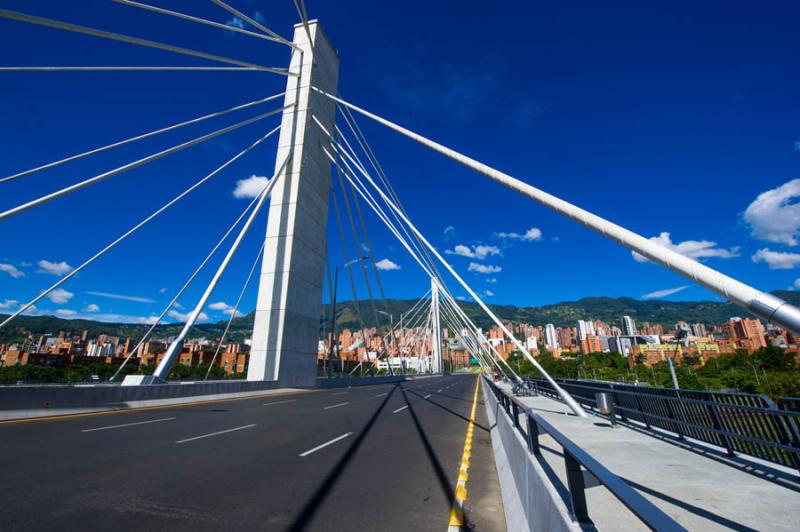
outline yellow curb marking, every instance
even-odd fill
[[[450,514],[449,526],[449,530],[456,530],[464,525],[463,503],[467,500],[468,492],[466,486],[469,476],[469,472],[473,435],[475,422],[478,393],[480,382],[479,375],[476,380],[472,407],[464,444],[454,499]]]

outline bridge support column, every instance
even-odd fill
[[[439,288],[435,281],[431,282],[431,292],[432,302],[431,306],[432,318],[432,373],[442,373],[444,369],[442,365],[442,352],[441,347],[442,343],[442,339],[440,323],[439,296]]]
[[[330,131],[334,131],[335,103],[311,89],[312,85],[333,93],[337,93],[338,71],[338,55],[317,21],[310,21],[311,42],[303,24],[295,25],[294,42],[303,52],[293,51],[289,70],[300,75],[288,78],[284,105],[295,105],[284,112],[276,161],[276,171],[289,153],[290,159],[272,194],[266,236],[266,242],[261,272],[247,380],[278,380],[283,385],[311,385],[315,380],[324,268],[326,251],[326,227],[331,180],[330,161],[321,149],[327,144],[324,134],[312,119],[312,114]]]

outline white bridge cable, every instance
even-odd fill
[[[271,30],[259,22],[248,16],[221,0],[212,0],[212,2],[237,17],[260,30],[267,35],[284,44],[293,48],[302,54],[303,50],[294,43]]]
[[[428,259],[425,263],[427,267],[423,266],[418,255],[422,254],[416,245],[417,241],[421,246],[422,244],[418,237],[411,238],[408,232],[395,213],[395,218],[403,229],[406,235],[415,249],[416,253],[409,249],[409,251],[417,260],[429,276],[433,279],[435,278],[439,287],[449,301],[460,315],[463,320],[467,320],[469,324],[468,328],[477,331],[477,328],[473,322],[455,302],[453,296],[445,285],[440,273],[435,267],[430,256],[427,252],[423,255]],[[378,174],[383,176],[382,180],[387,190],[397,198],[397,195],[392,186],[391,183],[375,157],[373,152],[368,142],[361,131],[354,117],[351,116],[351,120],[348,120],[346,114],[350,114],[348,109],[345,107],[339,107],[345,111],[342,114],[351,130],[358,140],[362,150],[366,154],[372,165]],[[476,333],[476,337],[478,337],[489,347],[489,351],[502,362],[503,362],[519,381],[521,379],[507,363],[494,346],[480,334]],[[342,138],[352,154],[356,159],[355,165],[359,167],[362,173],[366,171],[363,165],[357,158],[353,149],[347,141],[346,137],[342,135],[340,129],[336,128],[340,138]],[[397,238],[401,238],[397,232],[396,228],[392,230],[392,224],[387,219],[386,215],[378,213],[378,217],[386,224],[388,225]],[[316,123],[324,132],[330,136],[326,128],[315,118]],[[346,160],[343,161],[353,177],[358,180]],[[407,214],[404,209],[402,213]],[[341,146],[340,144],[341,149],[345,149]],[[359,140],[359,136],[362,140]],[[373,197],[373,202],[375,201]]]
[[[31,209],[105,180],[109,178],[144,165],[161,158],[201,143],[242,127],[246,126],[281,112],[290,106],[286,106],[234,124],[164,150],[100,174],[41,197],[0,213],[0,221],[19,214]]]
[[[271,35],[265,35],[234,26],[220,23],[170,10],[130,0],[112,0],[118,3],[182,19],[203,24],[222,29],[235,32],[257,38],[286,45],[290,45],[285,39],[281,38],[277,38]]]
[[[376,327],[379,325],[379,319],[366,266],[364,255],[362,251],[359,236],[355,224],[352,211],[348,197],[347,189],[341,174],[341,169],[337,161],[335,165],[343,201],[348,219],[358,258],[362,271],[371,306]]]
[[[465,328],[473,335],[479,351],[482,343],[487,347],[487,357],[496,365],[500,368],[500,371],[507,375],[499,366],[498,361],[503,363],[519,382],[523,381],[520,377],[511,367],[498,351],[495,346],[490,343],[483,335],[478,333],[478,328],[471,319],[467,316],[465,312],[455,301],[450,294],[445,293],[445,303],[444,308],[449,306],[451,312],[455,313],[465,325]]]
[[[462,286],[504,333],[549,382],[568,406],[572,409],[575,414],[581,417],[586,417],[587,415],[581,406],[575,401],[573,397],[560,387],[528,351],[524,346],[489,308],[478,295],[463,279],[431,244],[409,219],[375,183],[369,173],[360,168],[359,169],[364,177],[387,205],[398,214],[405,224],[419,237],[422,242],[439,261]],[[347,162],[347,157],[357,166],[355,161],[345,149],[339,148],[346,157],[343,161]],[[318,125],[328,134],[329,139],[335,144],[335,140],[318,121]],[[404,243],[407,250],[411,252],[410,247]],[[430,271],[429,276],[433,277]]]
[[[133,234],[202,185],[266,140],[280,129],[279,125],[231,158],[201,179],[196,182],[136,224],[70,272],[63,276],[59,280],[23,306],[7,318],[0,324],[1,328],[27,310],[54,290],[75,276],[85,268]]]
[[[353,303],[357,318],[362,327],[364,323],[361,316],[356,287],[351,268],[351,262],[347,248],[344,230],[339,209],[338,202],[335,189],[331,189],[335,215],[339,232],[343,256],[345,260],[344,266],[347,271],[353,298]],[[337,316],[333,316],[334,321]]]
[[[165,307],[160,315],[150,326],[150,327],[136,345],[129,353],[121,365],[108,381],[112,382],[122,370],[139,347],[144,344],[156,328],[177,302],[193,281],[211,259],[216,252],[244,218],[257,201],[258,197],[252,199],[248,205],[222,236],[200,264],[188,278],[180,289]]]
[[[344,107],[338,106],[344,119],[350,130],[378,176],[379,176],[390,195],[397,201],[397,195],[376,159],[363,135],[353,119],[352,124],[347,115],[348,108]],[[424,247],[413,234],[408,231],[394,212],[390,210],[390,212],[405,235],[417,252],[426,259],[426,262],[431,270],[432,269],[440,280],[441,276],[430,258],[430,256],[423,252]],[[362,171],[366,171],[366,168],[361,161],[353,148],[342,133],[340,129],[336,126],[336,132],[355,159]],[[315,118],[318,125],[323,125]],[[327,132],[323,126],[323,131]]]
[[[154,378],[166,380],[173,363],[180,353],[187,335],[197,320],[248,231],[254,222],[287,164],[292,154],[291,150],[279,168],[260,193],[257,201],[251,212],[208,285],[205,291],[198,301],[195,307],[190,313],[182,330],[170,345],[154,373]]]
[[[248,67],[201,67],[179,66],[24,66],[0,66],[0,72],[47,72],[70,71],[110,71],[114,72],[133,71],[229,71],[248,72],[263,71],[263,69]]]
[[[311,88],[338,103],[360,113],[405,136],[476,171],[481,174],[583,225],[645,257],[728,299],[762,319],[781,325],[792,332],[800,334],[800,309],[780,298],[747,285],[669,248],[659,244],[579,207],[455,151],[319,89]]]
[[[394,225],[388,218],[376,201],[369,190],[365,188],[358,178],[353,172],[346,160],[341,160],[344,164],[350,173],[344,172],[350,183],[362,196],[367,203],[401,243],[405,246],[407,250],[431,279],[435,279],[433,271],[428,268],[426,263],[420,258],[418,253],[413,250],[406,239],[402,236]],[[494,354],[504,362],[505,361],[492,345],[481,335],[477,335],[486,343]],[[441,280],[437,279],[440,288],[445,295],[452,301],[452,296],[443,284]],[[471,327],[476,329],[474,324],[467,318],[462,309],[456,305],[457,310],[462,314],[463,318],[469,320]],[[336,160],[324,147],[323,150],[332,162]],[[318,125],[327,133],[327,131],[322,124],[317,121]],[[354,179],[360,185],[354,186]],[[430,289],[426,293],[425,298],[430,293]],[[416,338],[416,333],[412,338]],[[332,145],[335,150],[337,148]]]
[[[175,53],[238,66],[254,68],[265,71],[288,76],[298,76],[285,69],[265,66],[189,49],[135,37],[45,18],[7,10],[0,8],[0,18],[8,19],[62,30],[77,33],[133,44],[145,47],[158,49]]]
[[[473,339],[462,334],[463,326],[459,326],[458,323],[454,323],[453,320],[456,317],[445,312],[442,315],[444,320],[453,330],[459,341],[464,345],[466,350],[477,359],[482,366],[487,366],[491,367],[493,363],[503,375],[507,376],[504,370],[489,356],[491,363],[487,363],[485,355],[480,348],[476,346]]]
[[[139,135],[120,141],[77,154],[55,161],[21,172],[6,177],[0,178],[0,183],[6,182],[44,170],[56,167],[72,161],[103,152],[107,150],[121,146],[194,124],[240,110],[272,101],[285,95],[285,91],[271,96],[235,106],[224,110],[208,114]]]
[[[354,135],[356,140],[390,196],[406,216],[407,212],[391,182],[380,164],[375,153],[361,129],[351,111],[348,107],[337,105],[349,129]],[[422,255],[439,280],[443,282],[443,278],[431,256],[416,236],[411,233],[410,238],[415,247]],[[351,148],[351,152],[355,155],[355,151]],[[408,236],[407,230],[403,227],[404,230]],[[399,219],[396,218],[399,224]]]
[[[295,6],[298,14],[304,27],[308,40],[309,44],[309,48],[313,51],[313,41],[310,30],[309,26],[308,17],[304,1],[293,0]]]
[[[266,239],[261,245],[245,281],[241,291],[231,311],[231,315],[221,336],[218,342],[217,347],[206,374],[204,380],[208,380],[208,378],[216,360],[225,341],[233,321],[237,316],[238,309],[246,293],[251,280],[265,249]]]

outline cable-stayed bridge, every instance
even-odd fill
[[[338,90],[340,58],[320,22],[309,18],[304,1],[294,1],[299,20],[290,39],[221,0],[211,2],[243,23],[238,27],[132,0],[114,0],[130,8],[228,31],[287,48],[288,65],[265,65],[84,25],[1,9],[4,24],[29,24],[208,61],[208,66],[1,66],[1,76],[39,72],[138,71],[250,71],[286,79],[281,91],[21,170],[2,172],[0,188],[135,143],[223,119],[231,123],[19,203],[3,204],[0,221],[35,215],[43,207],[111,179],[239,130],[253,132],[253,140],[112,240],[87,252],[85,261],[21,305],[0,323],[3,328],[81,273],[101,267],[103,257],[234,164],[275,142],[273,170],[249,203],[196,259],[197,264],[107,384],[84,389],[7,389],[1,449],[9,462],[9,502],[0,513],[9,528],[227,529],[236,527],[278,529],[535,529],[600,527],[609,529],[792,528],[791,518],[776,510],[799,500],[796,472],[800,464],[797,409],[676,393],[655,399],[630,390],[596,388],[553,380],[532,354],[418,228],[361,127],[364,121],[376,122],[725,297],[760,318],[800,334],[800,309],[409,129],[345,98]],[[190,335],[235,259],[249,266],[210,365],[214,365],[250,285],[258,292],[246,383],[204,381],[190,386],[171,384],[168,377]],[[413,260],[428,280],[411,311],[380,334],[378,360],[364,359],[347,372],[337,342],[336,295],[340,270],[347,275],[357,314],[387,315],[384,289],[365,218],[374,216]],[[124,369],[202,273],[211,276],[151,375],[124,375]],[[458,305],[450,285],[464,289],[543,378],[535,386],[521,378]],[[696,502],[708,493],[680,470],[648,483],[660,466],[679,467],[682,460],[694,467],[701,462],[716,482],[747,485],[762,497],[762,509],[743,511],[751,495],[717,486],[712,509]],[[456,374],[442,347],[444,325],[477,362],[476,373]],[[318,379],[318,350],[323,299],[332,303],[324,364],[325,379]],[[415,376],[390,362],[402,355],[404,331],[413,331],[408,342],[416,353]],[[653,452],[619,464],[625,445]],[[246,239],[261,242],[255,257],[240,257]],[[329,247],[339,246],[345,262],[331,265]],[[370,306],[360,309],[356,292],[363,282]],[[384,361],[388,376],[355,377],[372,372]],[[537,394],[535,399],[514,398],[513,390]],[[331,210],[337,239],[329,243]],[[32,475],[27,457],[39,464]],[[615,428],[618,415],[628,428]],[[362,343],[373,342],[365,328]]]

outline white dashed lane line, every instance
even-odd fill
[[[348,402],[345,402],[341,403],[324,407],[323,410],[327,410],[343,406],[344,406],[350,403]]]
[[[300,457],[304,457],[309,455],[330,445],[346,438],[353,434],[351,431],[320,445],[309,450],[299,454]]]
[[[176,417],[169,417],[167,418],[162,418],[153,420],[138,422],[116,425],[107,426],[89,429],[82,430],[83,433],[99,431],[121,428],[140,425],[156,423],[161,422],[168,421],[176,419]]]

